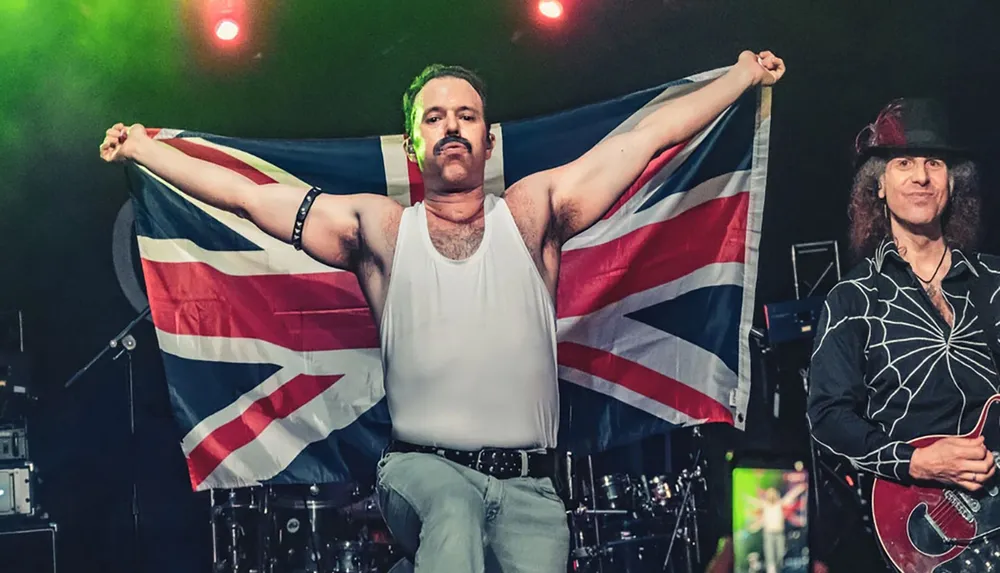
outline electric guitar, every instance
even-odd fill
[[[872,489],[871,506],[876,534],[887,557],[899,571],[907,573],[967,573],[997,571],[1000,564],[1000,470],[977,493],[940,484],[925,487],[904,485],[884,479],[875,479]],[[983,434],[985,444],[1000,465],[1000,395],[994,395],[985,403],[976,427],[962,438],[976,438]],[[914,439],[908,443],[916,447],[928,446],[941,439],[955,436],[933,435]]]

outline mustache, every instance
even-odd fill
[[[439,155],[441,152],[444,146],[453,143],[457,143],[464,146],[471,155],[472,151],[472,146],[470,142],[464,138],[458,135],[448,135],[438,141],[434,148],[434,155]]]

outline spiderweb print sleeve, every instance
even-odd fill
[[[985,272],[998,286],[991,291],[990,302],[994,310],[993,314],[996,319],[996,326],[1000,328],[1000,261],[995,257],[980,257],[980,270]]]
[[[865,351],[871,331],[867,318],[871,297],[861,281],[840,283],[831,291],[821,315],[811,360],[807,416],[814,441],[822,447],[847,459],[857,469],[900,481],[910,480],[908,464],[915,448],[901,441],[894,441],[876,425],[862,416],[866,406]]]

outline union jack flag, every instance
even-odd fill
[[[129,165],[139,247],[151,312],[194,490],[254,485],[369,480],[392,430],[384,395],[377,329],[353,274],[332,269],[260,231],[251,222],[192,199],[141,166]],[[600,222],[565,244],[557,299],[561,405],[560,446],[575,452],[592,452],[686,425],[719,421],[743,428],[749,385],[748,335],[753,311],[758,239],[762,216],[768,152],[770,89],[750,90],[693,139],[662,151]],[[383,193],[408,206],[424,197],[419,171],[404,156],[401,135],[327,140],[253,140],[158,128],[149,132],[161,143],[235,171],[257,183],[279,182],[321,187],[328,194]],[[498,194],[524,176],[571,161],[603,139],[630,128],[666,102],[700,87],[725,72],[722,68],[605,102],[544,117],[493,125],[497,146],[486,168],[486,191]]]

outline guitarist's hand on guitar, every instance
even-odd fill
[[[958,485],[970,491],[977,491],[994,475],[995,465],[992,453],[984,446],[984,440],[981,436],[973,439],[963,438],[943,438],[928,446],[914,450],[910,463],[910,475],[916,480],[930,480]]]

